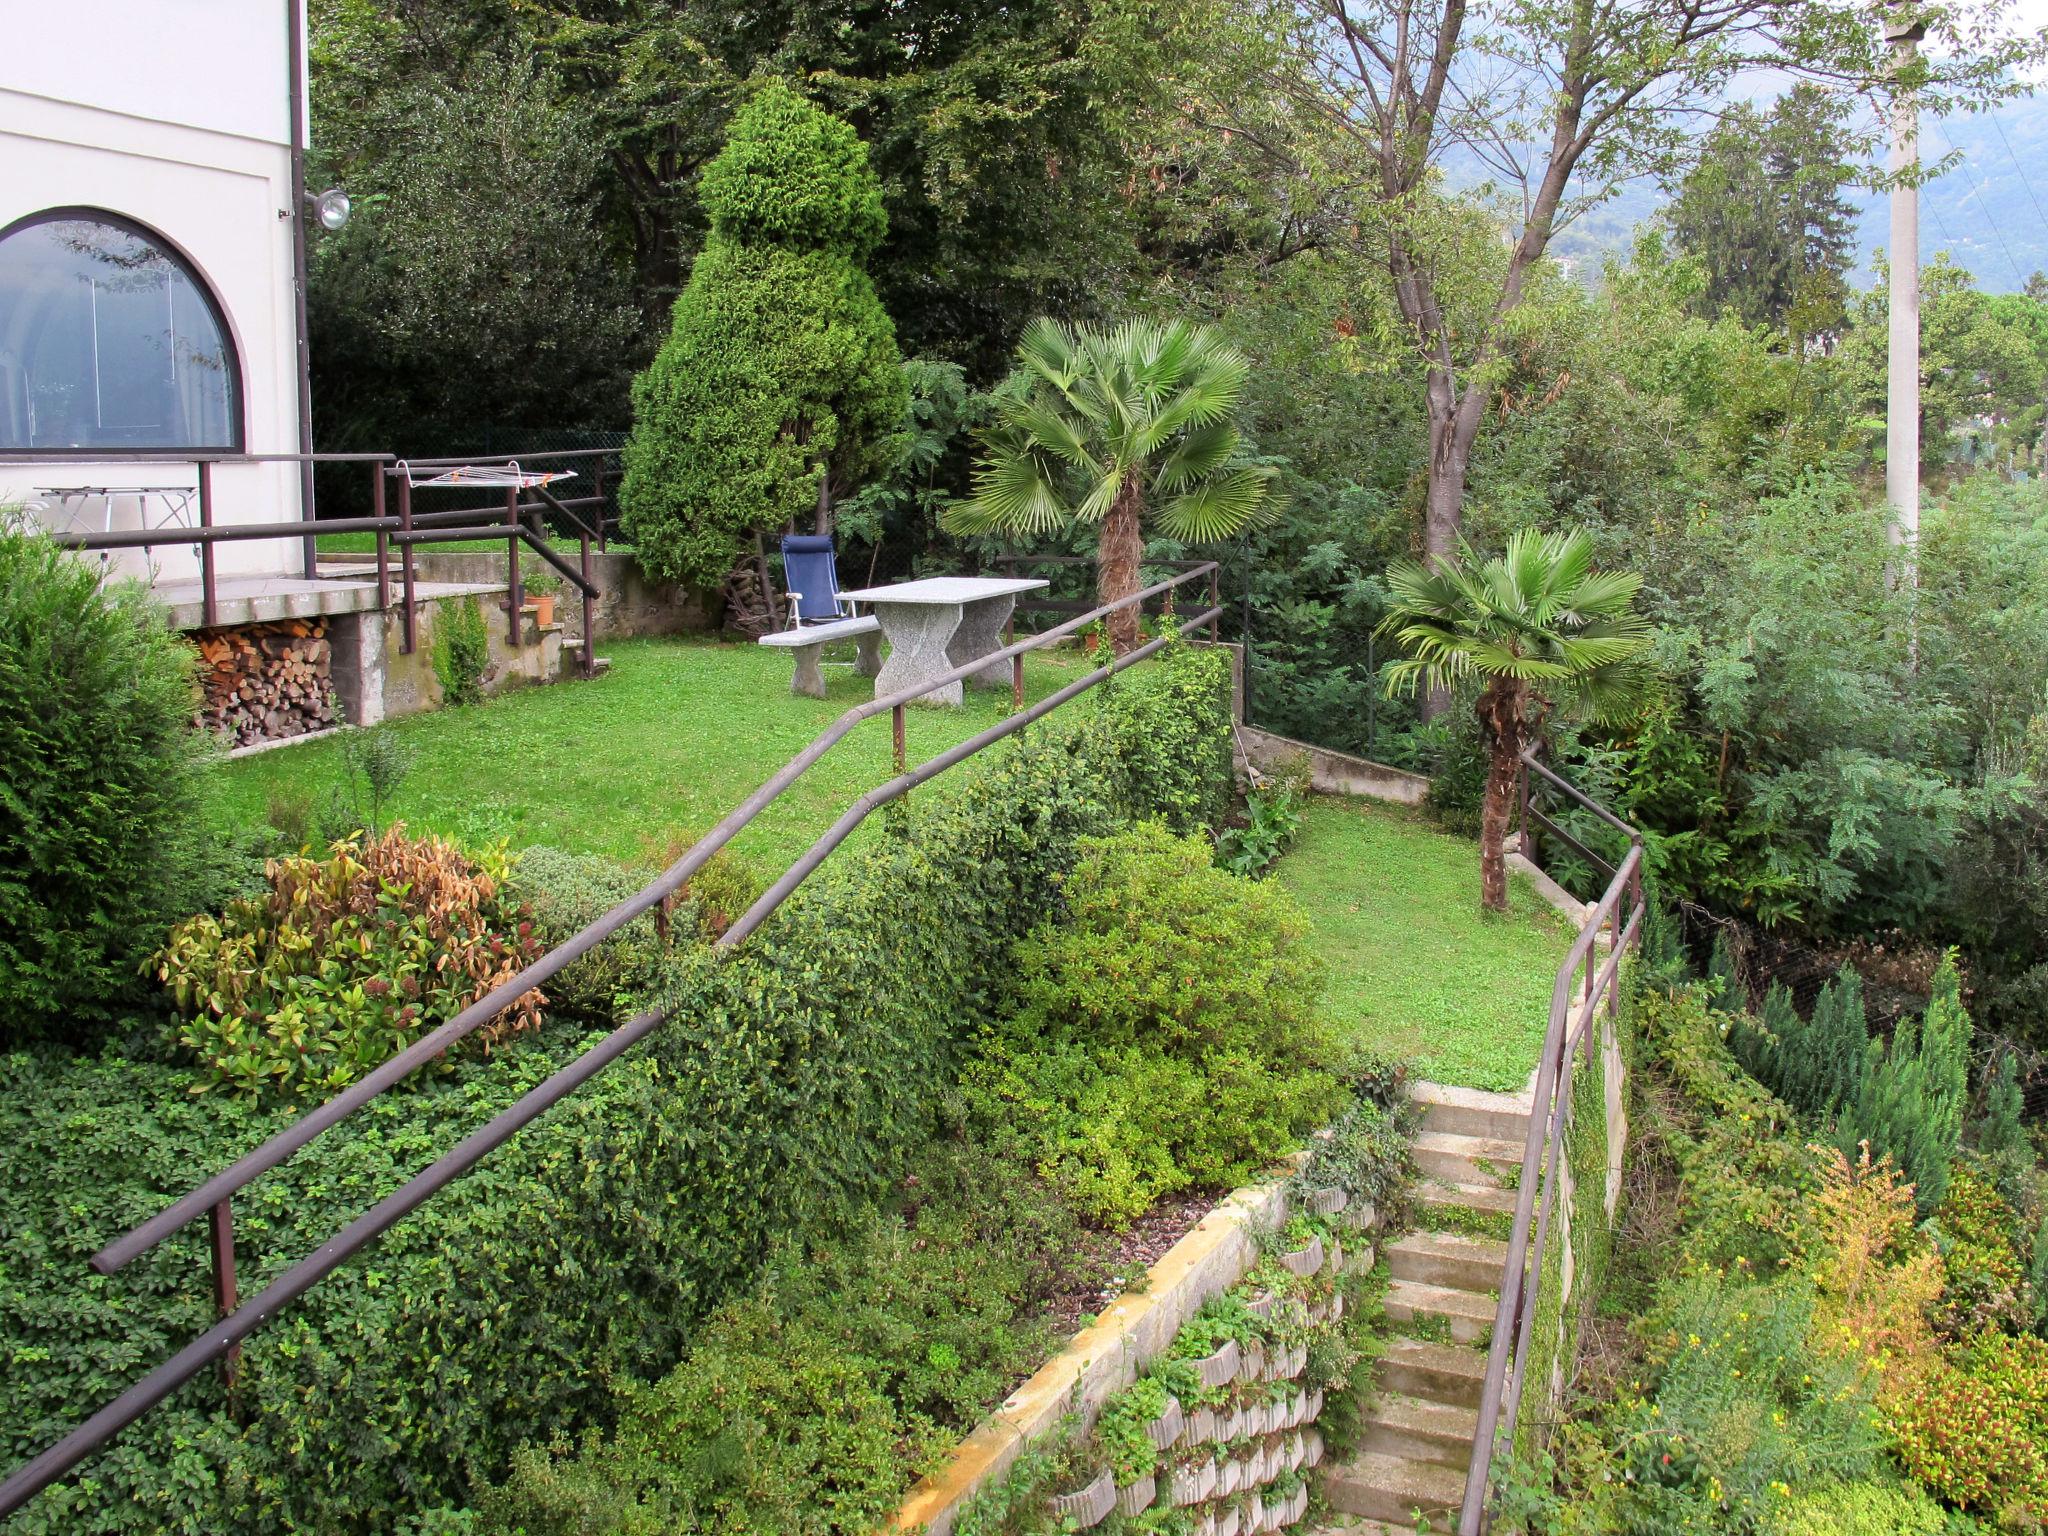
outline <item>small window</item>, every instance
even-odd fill
[[[242,445],[239,366],[218,308],[198,278],[168,245],[136,226],[102,212],[66,209],[37,214],[0,232],[0,451],[239,451]]]

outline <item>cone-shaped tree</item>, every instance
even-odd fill
[[[1029,326],[1019,346],[1017,368],[996,393],[994,418],[980,434],[983,450],[972,498],[949,509],[944,524],[954,532],[1044,534],[1075,522],[1098,525],[1098,603],[1112,602],[1138,592],[1144,523],[1183,543],[1202,544],[1231,536],[1265,509],[1272,470],[1246,460],[1234,420],[1248,366],[1242,354],[1192,323],[1127,322],[1108,331],[1071,330],[1047,318]],[[1135,646],[1140,627],[1136,604],[1109,620],[1111,642],[1120,655]]]
[[[635,419],[620,492],[623,529],[650,574],[662,579],[712,584],[729,572],[753,533],[799,523],[829,532],[831,502],[887,462],[908,403],[894,330],[861,263],[887,229],[879,184],[854,129],[779,84],[770,84],[734,117],[726,146],[705,170],[698,188],[712,228],[674,309],[672,332],[634,389]]]
[[[1639,710],[1648,627],[1632,607],[1640,576],[1593,571],[1591,538],[1583,530],[1551,535],[1525,529],[1510,537],[1504,555],[1481,563],[1469,548],[1432,570],[1410,560],[1391,566],[1387,578],[1394,600],[1378,631],[1394,638],[1409,655],[1387,668],[1389,694],[1481,685],[1475,710],[1489,747],[1490,763],[1481,818],[1482,906],[1506,910],[1505,840],[1522,752],[1553,711],[1606,724],[1630,718]]]

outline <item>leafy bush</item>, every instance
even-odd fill
[[[1800,1019],[1787,988],[1775,981],[1767,991],[1760,1022],[1739,1015],[1730,1030],[1730,1043],[1744,1067],[1792,1107],[1822,1121],[1859,1102],[1867,1073],[1870,1039],[1858,972],[1846,966],[1821,992],[1809,1018]]]
[[[515,1446],[579,1432],[606,1410],[611,1383],[669,1373],[705,1313],[750,1281],[779,1237],[832,1230],[893,1189],[943,1116],[960,1038],[994,995],[1010,944],[1057,901],[1052,877],[1137,808],[1148,773],[1198,784],[1201,768],[1144,758],[1185,737],[1173,717],[1199,680],[1222,687],[1221,656],[1177,647],[1129,679],[1118,711],[1076,709],[915,799],[901,833],[849,849],[819,872],[747,946],[718,965],[697,949],[672,954],[659,981],[673,1014],[666,1026],[385,1236],[367,1261],[347,1265],[244,1345],[239,1418],[209,1372],[16,1518],[9,1536],[69,1536],[88,1518],[96,1530],[204,1536],[225,1529],[378,1532],[461,1497],[476,1479],[502,1476]],[[208,1324],[203,1227],[192,1227],[111,1278],[91,1277],[83,1261],[102,1243],[285,1123],[260,1101],[192,1092],[200,1073],[123,1061],[0,1058],[0,1140],[25,1176],[0,1183],[0,1450],[21,1459]],[[530,1043],[377,1100],[256,1185],[236,1205],[242,1279],[250,1293],[590,1042],[558,1023]]]
[[[1292,783],[1282,782],[1263,789],[1253,789],[1245,799],[1246,825],[1228,828],[1217,837],[1216,856],[1219,865],[1233,874],[1250,877],[1264,874],[1299,836],[1304,820],[1301,807],[1304,792]]]
[[[441,602],[435,610],[431,657],[443,704],[459,706],[473,703],[482,697],[484,676],[489,666],[488,625],[476,596]]]
[[[168,628],[140,585],[102,582],[98,569],[0,516],[0,1048],[43,1039],[88,1041],[143,998],[139,966],[177,919],[222,895],[215,859],[209,745],[191,726],[197,702],[193,652]]]
[[[472,859],[438,837],[412,839],[399,824],[373,842],[339,842],[325,860],[293,855],[270,863],[268,893],[233,903],[221,917],[203,914],[178,925],[154,963],[183,1020],[179,1042],[205,1065],[215,1083],[245,1090],[274,1089],[290,1094],[323,1094],[353,1081],[518,973],[542,952],[529,919],[502,891],[508,864],[501,852]],[[537,1024],[544,996],[531,989],[476,1033],[486,1046]]]
[[[537,941],[544,951],[556,947],[638,892],[644,882],[609,859],[546,847],[530,847],[519,854],[509,876],[510,889],[529,909]],[[668,947],[658,932],[654,913],[645,914],[555,975],[546,985],[550,1012],[603,1022],[610,1021],[622,1000],[638,996],[653,982]]]
[[[620,494],[623,528],[651,576],[713,585],[731,569],[749,534],[817,516],[833,495],[847,493],[894,459],[908,396],[893,328],[861,263],[886,231],[880,187],[854,129],[777,83],[769,83],[732,120],[725,149],[705,169],[699,188],[712,228],[674,309],[672,331],[634,389],[634,430],[625,450],[625,477]]]
[[[1759,1527],[1759,1536],[1942,1536],[1951,1529],[1947,1513],[1918,1488],[1903,1484],[1865,1480],[1824,1485],[1818,1489],[1798,1491],[1764,1518]]]
[[[725,1307],[710,1321],[683,1366],[650,1387],[630,1387],[620,1399],[618,1427],[608,1437],[591,1436],[574,1457],[529,1448],[515,1454],[511,1485],[481,1500],[482,1529],[522,1536],[578,1536],[591,1531],[657,1536],[680,1530],[708,1533],[786,1533],[791,1536],[874,1530],[885,1524],[901,1492],[900,1445],[908,1430],[861,1358],[847,1350],[815,1319],[786,1311],[771,1291]],[[911,1459],[933,1447],[912,1441]]]
[[[1040,924],[1014,951],[1013,1010],[989,1035],[973,1078],[991,1123],[1021,1122],[1039,1142],[1041,1170],[1083,1208],[1113,1222],[1126,1223],[1166,1193],[1232,1182],[1290,1148],[1303,1131],[1328,1119],[1342,1093],[1330,1071],[1333,1043],[1319,1012],[1322,975],[1305,915],[1287,892],[1216,870],[1206,843],[1151,824],[1117,837],[1089,841],[1063,887],[1065,918]]]
[[[2038,1412],[2030,1420],[2025,1403],[2004,1378],[1984,1376],[1937,1359],[1913,1364],[1888,1382],[1883,1407],[1896,1458],[1907,1474],[1947,1503],[1995,1517],[2011,1516],[2014,1524],[2048,1522],[2048,1440],[2042,1437]],[[2038,1404],[2042,1378],[2038,1362],[2030,1385]]]
[[[1293,1189],[1303,1192],[1321,1187],[1341,1187],[1354,1199],[1382,1207],[1415,1172],[1411,1138],[1401,1116],[1366,1098],[1350,1105],[1333,1124],[1328,1135],[1315,1138],[1307,1161],[1292,1182]]]
[[[1960,1160],[1953,1171],[1946,1194],[1930,1221],[1942,1254],[1945,1279],[1939,1322],[1945,1332],[1958,1337],[1990,1324],[2018,1331],[2031,1327],[2034,1311],[2027,1274],[2029,1253],[2015,1212],[1986,1178]]]

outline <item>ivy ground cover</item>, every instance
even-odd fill
[[[1536,1061],[1545,1028],[1555,972],[1570,943],[1571,930],[1522,877],[1510,876],[1511,911],[1503,919],[1480,910],[1477,845],[1435,826],[1421,813],[1381,802],[1317,798],[1308,803],[1299,843],[1280,861],[1276,877],[1304,904],[1314,922],[1329,972],[1326,1005],[1333,1024],[1365,1049],[1409,1061],[1425,1079],[1504,1092],[1523,1088]]]
[[[612,670],[597,681],[508,693],[482,708],[437,711],[394,722],[390,728],[416,756],[389,813],[412,827],[480,844],[506,838],[515,848],[541,844],[635,862],[667,862],[671,844],[707,831],[838,716],[872,695],[872,682],[847,667],[826,666],[827,699],[792,696],[788,655],[762,646],[652,639],[607,643]],[[817,764],[735,841],[734,852],[772,873],[787,865],[861,793],[891,775],[891,739],[886,718],[865,723]],[[235,760],[226,768],[233,808],[260,822],[271,797],[284,790],[321,793],[343,773],[337,738]],[[996,723],[1009,710],[1008,692],[971,690],[965,708],[907,710],[907,748],[913,763]],[[1026,697],[1040,698],[1088,669],[1077,652],[1029,658]]]

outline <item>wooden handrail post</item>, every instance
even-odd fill
[[[580,594],[582,614],[582,673],[587,680],[595,675],[594,637],[594,610],[597,599],[589,589]],[[586,532],[580,535],[581,567],[587,588],[594,586],[591,541]],[[602,506],[599,510],[599,525],[602,529]]]
[[[218,1317],[230,1317],[238,1307],[238,1290],[233,1235],[232,1205],[230,1196],[215,1205],[209,1211],[210,1243],[214,1296]],[[228,1391],[233,1392],[239,1368],[240,1347],[238,1343],[229,1347],[221,1356],[223,1382]]]

